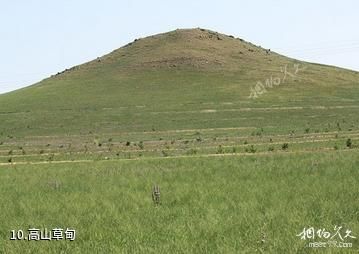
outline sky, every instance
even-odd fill
[[[235,36],[285,55],[302,60],[338,66],[359,71],[359,31],[357,27],[359,23],[359,0],[316,0],[289,1],[281,0],[223,0],[219,1],[201,0],[182,0],[178,1],[162,0],[127,0],[105,0],[101,1],[85,0],[65,0],[59,1],[37,0],[14,0],[10,1],[0,0],[0,94],[33,84],[62,70],[86,62],[110,52],[138,38],[182,28],[193,28],[200,27]]]

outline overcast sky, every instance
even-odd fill
[[[353,0],[319,0],[315,1],[305,0],[300,1],[268,0],[263,1],[247,0],[223,0],[219,1],[199,0],[183,0],[179,1],[161,0],[144,1],[128,0],[105,0],[101,1],[75,0],[50,1],[45,0],[0,0],[0,93],[2,93],[30,85],[58,72],[75,65],[86,62],[110,52],[137,38],[181,28],[190,28],[201,27],[236,36],[294,58],[344,67],[359,71],[359,34],[358,30],[359,18],[359,1]]]

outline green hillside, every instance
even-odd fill
[[[32,86],[0,96],[1,133],[9,135],[37,135],[100,133],[106,132],[163,130],[199,128],[205,120],[207,127],[235,127],[244,125],[243,121],[237,120],[242,114],[235,110],[246,108],[341,106],[358,105],[359,85],[358,73],[338,68],[301,62],[280,55],[237,38],[201,29],[178,30],[137,40],[109,54],[88,63],[70,68],[63,72],[46,79]],[[265,83],[266,79],[272,79],[274,83],[281,79],[280,85],[273,85],[273,88],[266,87],[268,91],[254,100],[248,98],[258,81]],[[290,123],[279,123],[282,127]],[[289,74],[283,73],[286,67]],[[303,119],[304,123],[312,119]],[[277,120],[270,125],[277,125]],[[229,117],[234,121],[226,121]]]
[[[355,141],[358,137],[359,80],[357,72],[333,67],[297,61],[237,38],[202,29],[192,29],[174,31],[137,40],[109,54],[88,63],[73,67],[32,86],[0,96],[0,163],[14,162],[86,159],[157,157],[243,152],[255,152],[281,151],[283,143],[290,143],[291,149],[302,150],[345,148],[347,138]]]

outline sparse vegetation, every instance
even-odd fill
[[[199,152],[195,149],[190,149],[185,153],[188,155],[195,155]]]
[[[252,145],[250,147],[246,147],[245,150],[246,153],[256,153],[257,149]]]
[[[287,150],[289,148],[289,144],[287,143],[283,143],[282,146],[282,150]]]
[[[222,146],[223,145],[219,145],[217,149],[217,152],[215,153],[220,154],[224,154],[224,150]]]

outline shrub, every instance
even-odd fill
[[[187,151],[186,154],[189,155],[196,155],[197,154],[197,150],[195,149],[191,149]]]
[[[271,147],[268,147],[268,151],[270,151],[270,152],[274,151],[274,147],[273,146],[269,146]]]
[[[97,146],[101,147],[102,146],[101,142],[97,139],[94,139],[94,144]]]
[[[289,148],[289,144],[288,143],[284,143],[282,146],[282,150],[287,150]]]
[[[339,122],[337,122],[337,127],[340,132],[341,128],[341,127]]]
[[[48,157],[48,161],[53,161],[54,157],[54,154],[52,154]]]
[[[257,148],[256,150],[252,144],[249,150],[251,153],[255,153],[257,150]]]
[[[306,128],[305,130],[305,134],[306,132],[307,134],[310,132],[310,128]]]
[[[352,148],[352,141],[349,137],[346,142],[346,146],[349,148]]]
[[[245,152],[250,153],[255,153],[257,151],[252,144],[250,147],[245,149]]]
[[[140,149],[142,149],[143,151],[144,147],[143,141],[140,141],[138,145]]]
[[[253,136],[260,136],[261,137],[263,133],[263,128],[259,129],[261,130],[254,131],[250,134]]]
[[[223,154],[224,152],[224,150],[222,146],[220,144],[217,149],[217,152],[215,153],[219,154]]]
[[[130,146],[131,144],[130,140],[129,142],[128,140],[126,143],[126,146]]]

